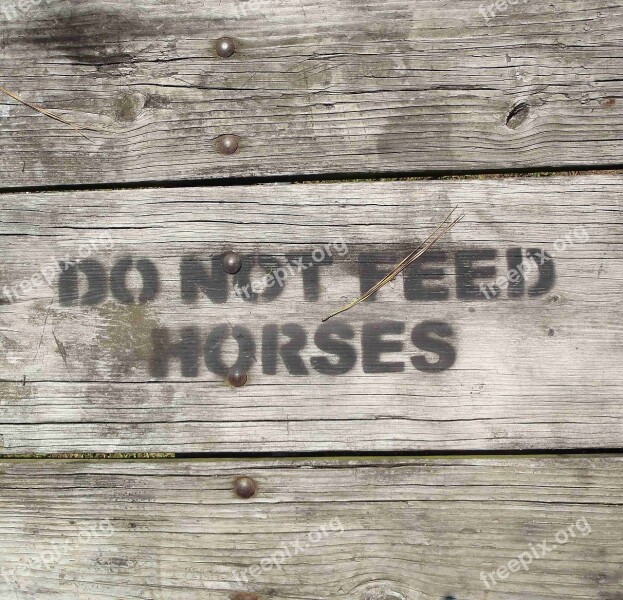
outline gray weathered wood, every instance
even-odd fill
[[[590,176],[523,180],[416,182],[365,184],[295,185],[6,195],[0,199],[1,290],[34,275],[65,255],[77,259],[82,243],[109,234],[113,250],[98,246],[91,257],[109,269],[122,257],[149,258],[158,266],[161,280],[161,294],[146,304],[124,305],[111,297],[97,306],[60,306],[57,283],[38,285],[19,301],[0,306],[0,434],[4,453],[95,451],[251,452],[262,451],[512,449],[619,447],[623,432],[621,199],[623,178]],[[317,372],[310,358],[324,355],[313,340],[323,317],[358,295],[357,261],[363,251],[383,249],[403,258],[457,205],[467,217],[436,246],[449,254],[480,246],[498,250],[498,275],[505,271],[505,252],[512,247],[547,249],[553,256],[558,279],[545,295],[512,299],[505,290],[498,299],[458,299],[453,262],[446,264],[449,300],[436,302],[405,301],[403,275],[379,293],[379,297],[344,314],[339,321],[353,326],[356,364],[341,376]],[[180,258],[186,254],[204,258],[232,249],[245,254],[277,255],[305,253],[339,238],[347,242],[349,253],[321,269],[318,301],[304,299],[301,274],[289,277],[279,299],[252,304],[235,296],[228,281],[229,300],[217,305],[201,294],[196,303],[184,304],[180,297]],[[196,378],[183,375],[178,359],[171,358],[169,376],[155,375],[149,367],[153,329],[169,328],[174,342],[184,327],[197,326],[202,346],[218,324],[246,326],[257,344],[246,387],[231,388],[198,357]],[[411,343],[411,328],[429,319],[449,323],[457,359],[448,371],[422,373],[411,364],[411,357],[423,354]],[[404,372],[364,373],[361,333],[366,324],[388,320],[404,322],[403,349],[382,359],[404,362]],[[301,355],[307,375],[292,375],[279,358],[275,376],[266,371],[261,330],[270,324],[300,324],[308,338]],[[556,243],[581,226],[587,238],[556,251]]]
[[[427,600],[539,599],[620,600],[623,583],[623,460],[619,457],[576,457],[463,459],[309,460],[224,462],[196,461],[0,461],[0,568],[21,594],[15,596],[0,575],[0,596],[7,599],[100,600],[230,600],[238,592],[255,592],[260,599]],[[527,565],[487,588],[479,576],[506,566],[522,554]],[[242,475],[254,477],[259,491],[249,500],[238,499],[232,491],[234,479]],[[56,548],[46,567],[33,565],[33,559]],[[286,547],[280,569],[265,561]],[[530,564],[525,556],[534,548],[540,557],[545,548],[552,550]],[[571,527],[575,534],[565,544],[562,532]]]
[[[3,96],[0,100],[0,187],[332,173],[505,169],[621,164],[623,129],[621,70],[623,29],[623,9],[619,3],[594,0],[517,2],[488,21],[479,10],[483,1],[400,0],[388,3],[369,0],[237,0],[224,2],[149,0],[138,3],[121,0],[50,0],[1,25],[0,85],[78,125],[95,127],[86,140],[75,131]],[[228,132],[241,136],[240,151],[232,157],[215,152],[215,138]],[[237,40],[238,52],[228,59],[216,57],[215,40],[228,34]]]

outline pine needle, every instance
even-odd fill
[[[455,208],[449,214],[441,224],[437,228],[420,246],[394,267],[390,273],[371,288],[364,294],[355,300],[334,313],[323,319],[322,322],[325,322],[332,318],[349,310],[369,298],[384,286],[395,278],[406,268],[419,258],[445,234],[461,221],[464,215],[461,215],[449,223],[451,217],[457,209]]]
[[[46,109],[33,104],[21,98],[12,92],[0,86],[0,91],[20,103],[52,119],[67,125],[71,127],[87,140],[92,142],[92,140],[85,135],[81,130],[91,128],[81,127],[76,125],[68,121]]]

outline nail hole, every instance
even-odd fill
[[[555,330],[551,327],[547,329],[548,336],[553,337],[555,334]]]
[[[506,126],[511,129],[516,129],[522,125],[524,121],[528,118],[530,111],[530,107],[528,103],[524,102],[520,102],[514,106],[509,113],[506,119]]]

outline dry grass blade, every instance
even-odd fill
[[[461,215],[449,223],[452,214],[456,211],[455,207],[446,218],[437,228],[420,246],[394,267],[390,273],[371,288],[364,294],[355,300],[334,313],[323,319],[322,322],[325,322],[332,318],[349,310],[369,298],[398,275],[420,257],[446,233],[462,220],[463,215]]]
[[[89,141],[93,141],[80,130],[85,129],[92,129],[90,128],[80,127],[66,120],[43,108],[33,104],[21,98],[12,92],[0,86],[0,91],[20,103],[52,119],[67,125],[74,129],[76,131],[83,137]]]

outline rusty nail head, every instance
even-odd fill
[[[229,371],[227,379],[229,383],[233,387],[240,387],[244,386],[247,382],[248,377],[246,373],[241,369],[235,368]]]
[[[227,58],[231,56],[235,53],[236,49],[236,45],[234,40],[230,37],[223,37],[218,39],[216,43],[216,52],[219,57],[223,58]]]
[[[256,492],[256,484],[254,480],[249,477],[245,476],[239,478],[235,480],[234,484],[234,488],[235,492],[240,498],[247,499],[251,498]]]
[[[245,592],[237,592],[232,598],[232,600],[259,600],[258,596],[256,594]]]
[[[220,153],[226,155],[231,155],[237,152],[239,146],[239,142],[240,138],[238,136],[231,134],[225,134],[227,135],[222,135],[217,138],[217,148]]]
[[[223,267],[226,273],[233,275],[237,273],[241,270],[242,266],[242,257],[238,254],[234,252],[231,252],[226,254],[223,258]]]

